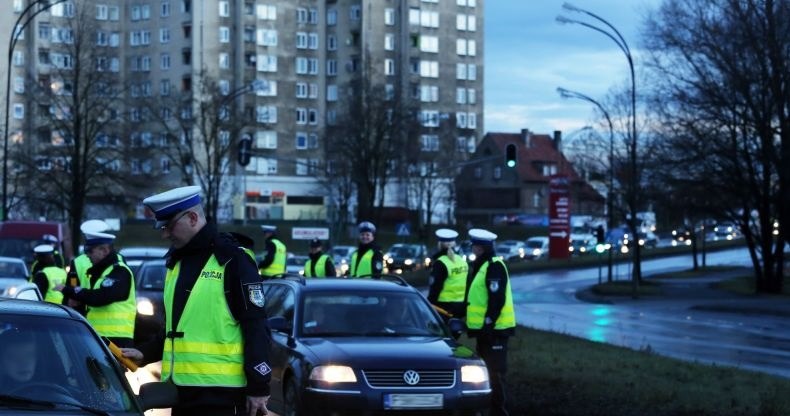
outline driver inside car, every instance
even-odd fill
[[[0,333],[0,388],[4,391],[21,384],[33,381],[36,374],[37,366],[37,348],[34,335],[30,332],[26,332],[13,328]]]

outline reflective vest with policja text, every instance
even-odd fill
[[[273,237],[271,240],[275,246],[275,254],[272,263],[265,268],[259,269],[259,273],[261,276],[268,277],[284,274],[286,270],[286,247],[281,241]]]
[[[89,306],[86,318],[93,327],[100,335],[108,337],[128,338],[132,339],[134,335],[134,328],[136,313],[136,296],[134,275],[126,264],[120,262],[106,268],[100,277],[93,285],[93,289],[101,288],[103,283],[115,267],[120,267],[124,268],[128,271],[131,280],[129,293],[126,299],[102,306]]]
[[[516,324],[510,283],[509,274],[502,259],[498,258],[494,258],[485,262],[480,268],[474,277],[470,286],[468,296],[467,319],[466,323],[469,329],[480,329],[484,326],[485,315],[488,304],[488,289],[486,279],[487,270],[490,264],[494,262],[500,262],[505,271],[507,278],[507,282],[506,287],[497,290],[505,290],[506,299],[498,318],[494,325],[494,329],[499,330],[515,327]]]
[[[456,255],[452,261],[446,254],[439,257],[438,259],[445,267],[447,271],[447,276],[442,289],[438,297],[438,301],[445,302],[463,302],[466,289],[466,283],[468,271],[468,265],[462,256]]]

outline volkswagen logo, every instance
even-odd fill
[[[418,384],[420,380],[420,374],[413,370],[409,370],[403,373],[403,380],[404,380],[406,384],[413,386]]]

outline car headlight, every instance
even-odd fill
[[[154,315],[154,305],[149,299],[145,298],[139,298],[137,301],[137,312],[142,315],[150,316]]]
[[[315,381],[321,381],[330,383],[345,382],[356,382],[357,380],[352,368],[347,366],[329,365],[324,366],[318,366],[312,369],[309,379]]]
[[[392,264],[394,262],[393,258],[389,257],[385,258],[385,259],[387,263],[388,264]]]
[[[540,257],[542,252],[541,249],[534,249],[532,253],[532,255],[536,257]]]
[[[409,266],[413,264],[413,260],[409,258],[407,258],[406,260],[405,258],[404,264],[407,266]]]
[[[476,259],[476,255],[475,254],[471,254],[468,256],[468,260],[470,261],[474,261]]]
[[[475,365],[466,365],[461,367],[461,378],[462,382],[473,383],[481,383],[488,382],[489,379],[487,369],[485,366]]]

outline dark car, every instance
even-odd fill
[[[0,361],[0,414],[10,414],[14,415],[38,413],[57,415],[142,415],[143,411],[155,407],[171,407],[178,397],[168,383],[154,383],[143,385],[139,397],[135,396],[132,388],[124,375],[124,371],[109,349],[83,317],[70,308],[46,302],[10,299],[0,299],[0,354],[4,359]]]
[[[418,270],[427,266],[430,261],[430,254],[424,244],[408,244],[398,243],[391,246],[389,250],[384,255],[385,266],[389,272],[398,272]]]
[[[144,261],[151,260],[156,260],[163,259],[168,251],[168,248],[160,247],[141,247],[133,246],[131,247],[125,247],[120,249],[119,252],[128,266],[129,266],[133,273],[137,273],[137,270]]]
[[[263,282],[273,341],[271,353],[272,375],[270,410],[283,415],[360,414],[401,413],[407,411],[428,411],[441,415],[478,414],[489,405],[490,388],[485,364],[468,348],[456,342],[453,331],[463,329],[463,322],[454,319],[447,325],[421,294],[402,279],[386,275],[381,279],[308,279],[293,277]]]
[[[159,332],[164,326],[164,311],[163,294],[166,271],[165,260],[150,260],[144,261],[139,265],[135,275],[136,289],[137,312],[135,326],[135,343],[143,342]]]

